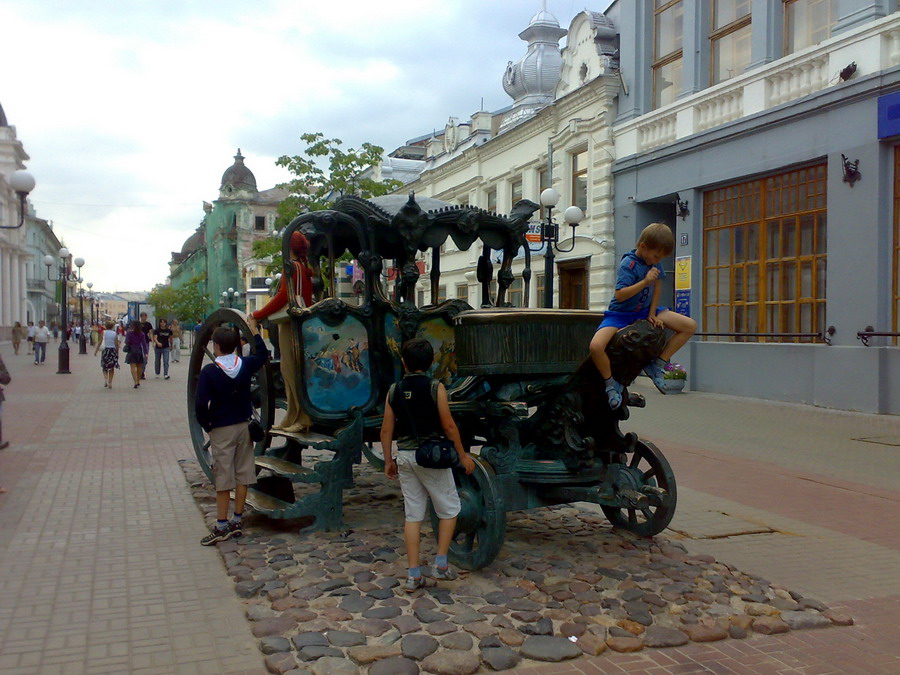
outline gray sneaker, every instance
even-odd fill
[[[435,580],[452,581],[458,579],[458,574],[452,569],[449,566],[445,568],[441,568],[434,566],[432,570],[432,576]]]
[[[417,577],[408,576],[403,586],[404,592],[412,592],[416,590],[425,586],[426,584],[424,576],[421,575]]]

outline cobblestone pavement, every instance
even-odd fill
[[[219,544],[220,555],[197,544],[205,529],[184,475],[197,470],[193,458],[185,427],[185,362],[174,364],[172,381],[150,379],[134,391],[121,371],[113,391],[103,390],[97,361],[72,349],[72,375],[56,375],[53,363],[37,367],[4,344],[0,349],[14,377],[4,409],[4,435],[13,445],[0,453],[0,481],[10,492],[0,497],[0,673],[259,673],[286,668],[281,634],[291,635],[290,654],[300,672],[341,673],[471,672],[473,654],[486,655],[497,666],[512,665],[511,652],[544,659],[604,650],[600,654],[547,664],[525,657],[511,673],[900,673],[900,484],[897,419],[699,394],[663,397],[645,389],[650,404],[625,425],[661,446],[679,479],[680,503],[671,530],[651,544],[612,532],[602,517],[585,509],[552,509],[512,517],[502,560],[484,571],[467,575],[441,592],[395,593],[391,580],[402,571],[399,500],[380,499],[378,509],[360,509],[367,493],[386,489],[374,478],[361,480],[357,495],[348,495],[348,534],[297,536],[294,529],[253,516],[245,541]],[[396,528],[366,530],[367,517],[395,512]],[[850,627],[800,628],[827,618],[856,620]],[[547,618],[556,637],[570,634],[576,641],[546,639]],[[554,545],[554,554],[537,560],[533,549]],[[660,650],[649,644],[678,644],[683,634],[693,641]],[[307,663],[300,659],[318,652],[325,656]],[[193,495],[208,509],[201,487]],[[341,551],[337,557],[321,557],[324,550]],[[663,569],[672,583],[659,585]],[[330,588],[343,575],[350,583]]]

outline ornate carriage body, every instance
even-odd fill
[[[268,436],[256,446],[257,466],[276,477],[263,477],[247,498],[254,508],[276,518],[314,517],[314,528],[338,529],[343,526],[341,490],[353,483],[352,467],[364,456],[380,469],[384,463],[372,444],[377,440],[387,390],[402,377],[400,346],[407,338],[424,337],[434,345],[435,359],[431,373],[447,386],[452,411],[465,443],[477,454],[475,474],[455,473],[462,504],[450,557],[462,568],[477,569],[492,562],[502,546],[507,511],[578,501],[598,503],[613,524],[649,537],[665,528],[675,511],[676,491],[674,476],[665,458],[652,444],[620,431],[618,425],[643,398],[626,392],[626,406],[610,411],[601,379],[588,359],[588,344],[603,314],[583,310],[515,309],[506,300],[514,257],[524,250],[525,305],[531,271],[525,232],[537,205],[524,199],[507,216],[413,197],[341,198],[331,210],[302,214],[283,232],[283,259],[288,260],[290,235],[298,229],[309,239],[315,303],[306,309],[292,304],[276,321],[290,322],[292,342],[279,348],[296,350],[300,404],[314,422],[310,431],[295,433],[272,430],[276,408],[284,406],[278,363],[271,363],[256,376],[256,406]],[[442,246],[449,237],[460,250],[481,246],[477,267],[481,306],[476,310],[460,299],[419,307],[414,304],[420,254],[430,255],[431,298],[438,298]],[[630,384],[643,365],[663,348],[664,335],[651,327],[636,325],[622,330],[609,345],[618,381]],[[247,332],[242,313],[221,309],[208,317],[192,354],[188,401],[192,438],[200,462],[209,475],[208,443],[192,412],[197,376],[211,355],[208,342],[214,328],[228,322]],[[334,297],[336,260],[348,251],[364,268],[361,303],[352,306]],[[329,459],[306,467],[303,454],[309,448],[329,451]],[[315,483],[319,489],[294,500],[292,483]],[[494,297],[492,251],[501,254]],[[385,270],[387,260],[396,272],[391,289]]]

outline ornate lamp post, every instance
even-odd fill
[[[233,308],[239,300],[241,296],[241,292],[230,287],[225,291],[223,291],[221,295],[220,306],[231,308]]]
[[[95,325],[94,310],[94,295],[92,290],[93,284],[92,282],[88,282],[86,285],[88,289],[89,309],[89,324],[91,328],[90,341],[91,346],[95,345],[93,337],[94,335],[93,326]]]
[[[28,194],[35,188],[35,180],[31,174],[23,170],[17,170],[10,176],[9,183],[12,188],[16,193],[20,202],[20,212],[18,224],[10,226],[0,225],[0,229],[16,229],[21,228],[24,222],[26,211],[26,201]]]
[[[541,222],[541,243],[544,248],[544,293],[543,304],[545,308],[551,308],[553,304],[553,283],[555,252],[565,253],[573,250],[575,244],[574,239],[575,229],[585,216],[578,206],[571,206],[566,209],[563,216],[566,224],[572,227],[572,245],[565,249],[559,247],[559,226],[552,217],[553,208],[557,205],[560,199],[560,193],[553,188],[547,188],[540,194],[540,204],[545,207],[547,212],[546,219]],[[542,249],[530,249],[536,253]]]
[[[73,261],[78,268],[77,284],[78,282],[79,312],[79,324],[80,328],[79,339],[79,354],[87,354],[86,341],[86,337],[84,327],[84,313],[83,308],[84,292],[81,286],[83,279],[81,276],[81,269],[85,263],[84,258],[77,258]]]
[[[58,369],[57,374],[70,374],[69,365],[69,347],[67,339],[68,317],[68,284],[74,281],[76,275],[72,271],[72,261],[71,254],[67,248],[63,247],[58,251],[58,258],[48,254],[42,259],[47,268],[47,278],[52,281],[59,282],[61,290],[61,327],[62,335],[58,350]],[[55,280],[51,275],[51,268],[57,264],[58,271]]]

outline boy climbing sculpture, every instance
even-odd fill
[[[674,353],[684,345],[696,331],[696,323],[693,319],[675,312],[666,307],[659,307],[660,285],[658,281],[666,276],[660,262],[671,253],[674,247],[674,237],[670,228],[662,223],[653,223],[644,228],[639,238],[635,249],[623,256],[618,268],[614,297],[590,344],[591,359],[604,379],[607,398],[611,409],[616,411],[623,403],[623,385],[613,378],[611,364],[605,349],[617,331],[641,319],[648,319],[654,326],[673,330],[674,334],[668,341],[659,356],[644,367],[644,371],[661,393],[665,394],[664,375],[666,366]]]

